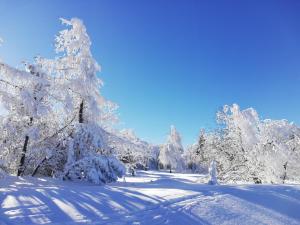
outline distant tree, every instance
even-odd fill
[[[181,142],[181,138],[179,134],[174,126],[171,126],[170,133],[167,139],[167,141],[161,148],[159,156],[159,161],[163,167],[164,168],[166,168],[170,170],[170,174],[172,171],[172,169],[179,170],[183,169],[183,160],[182,156],[183,152],[183,148]]]
[[[188,169],[194,172],[206,172],[205,168],[208,164],[209,163],[209,159],[207,158],[209,149],[208,143],[206,139],[207,139],[204,129],[201,129],[200,134],[198,140],[198,142],[193,145],[190,146],[184,153],[185,162]]]

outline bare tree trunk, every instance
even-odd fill
[[[33,178],[37,173],[40,167],[47,159],[46,157],[41,161],[40,165],[39,163],[38,165],[33,172],[32,174]]]
[[[34,170],[32,174],[33,177],[36,175],[39,169],[42,165],[42,164],[48,160],[49,160],[54,156],[52,155],[51,157],[47,159],[47,157],[44,157],[44,158],[38,165]],[[59,142],[56,146],[57,149],[60,145],[60,144]]]
[[[18,170],[17,175],[18,176],[19,176],[23,175],[24,169],[25,156],[27,151],[27,148],[29,140],[29,136],[26,135],[25,140],[22,151],[22,154]]]
[[[80,102],[79,116],[79,123],[83,123],[84,122],[83,117],[83,110],[84,104],[83,99],[81,103]]]
[[[78,117],[79,119],[79,124],[83,124],[84,122],[83,114],[84,112],[83,113],[84,109],[84,101],[82,100],[80,104]],[[76,159],[77,161],[80,157],[81,153],[80,148],[77,147],[75,154]]]
[[[26,134],[25,139],[22,151],[21,156],[20,162],[17,174],[17,176],[22,176],[24,172],[24,166],[26,154],[29,140],[29,136],[27,135]],[[31,126],[33,122],[33,118],[31,117],[30,119],[29,126]]]

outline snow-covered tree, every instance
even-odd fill
[[[295,133],[290,135],[289,139],[286,143],[287,148],[286,159],[286,160],[282,166],[283,166],[284,171],[281,177],[282,179],[282,183],[285,183],[286,181],[295,182],[299,183],[300,181],[300,138],[299,133]]]
[[[241,110],[238,105],[234,104],[230,106],[225,105],[222,110],[217,113],[217,120],[221,126],[218,129],[205,135],[205,144],[201,152],[201,156],[202,166],[208,167],[207,161],[216,161],[219,173],[218,174],[219,179],[223,182],[243,182],[266,183],[279,183],[299,179],[299,164],[295,162],[299,159],[299,154],[298,145],[300,131],[299,128],[285,120],[260,120],[256,111],[252,108]],[[194,152],[200,149],[201,143],[195,143],[193,149]],[[197,157],[191,157],[194,161]]]
[[[114,112],[116,105],[109,101],[105,100],[103,96],[100,93],[100,89],[103,85],[102,80],[96,75],[100,70],[100,66],[93,57],[90,49],[91,45],[91,42],[84,25],[82,21],[76,18],[69,20],[61,19],[62,23],[68,26],[68,28],[59,32],[59,34],[56,39],[55,49],[57,53],[57,57],[53,60],[51,60],[40,58],[39,62],[47,71],[53,75],[56,87],[59,89],[58,94],[58,98],[64,100],[65,106],[67,113],[75,113],[79,124],[80,123],[97,122],[102,125],[113,122],[116,118]]]
[[[299,166],[296,162],[299,158],[299,152],[297,148],[299,137],[299,128],[285,120],[265,120],[261,122],[260,129],[260,137],[261,137],[259,145],[257,146],[257,150],[256,154],[260,164],[260,170],[258,170],[263,181],[270,183],[285,183],[288,179],[292,180],[300,176],[299,170]]]
[[[173,169],[178,170],[182,170],[183,168],[183,160],[182,155],[184,150],[181,142],[181,138],[179,134],[174,126],[171,126],[170,133],[167,138],[167,142],[163,145],[161,147],[159,155],[159,161],[162,167],[166,169],[169,169],[171,173]]]
[[[67,26],[67,29],[60,31],[55,40],[55,48],[57,55],[54,59],[47,59],[39,57],[37,61],[40,66],[51,75],[53,87],[52,94],[57,101],[56,107],[60,109],[61,114],[60,118],[62,130],[65,135],[62,135],[58,144],[65,154],[59,154],[63,157],[67,157],[65,165],[65,178],[73,179],[71,175],[73,169],[78,168],[78,165],[85,166],[84,162],[90,162],[91,157],[100,158],[106,153],[110,151],[107,145],[106,135],[106,131],[116,118],[114,112],[116,105],[111,102],[104,99],[100,92],[103,82],[96,74],[100,71],[100,67],[92,55],[90,48],[91,42],[84,25],[82,21],[76,18],[69,20],[61,19],[62,23]],[[86,169],[100,164],[88,164]],[[98,162],[95,158],[92,162]],[[77,176],[74,179],[82,179]],[[119,167],[123,166],[119,163]]]
[[[204,168],[208,165],[209,162],[209,158],[208,160],[207,156],[208,155],[206,151],[209,150],[208,145],[207,138],[207,134],[206,134],[204,129],[201,129],[200,134],[198,140],[198,142],[188,147],[184,154],[185,163],[187,167],[187,169],[191,170],[193,172],[198,172],[202,173],[208,171]]]
[[[51,109],[49,102],[48,90],[50,85],[45,74],[35,65],[27,65],[25,70],[19,70],[1,62],[0,67],[0,93],[2,105],[5,107],[5,114],[2,118],[2,125],[1,136],[2,140],[1,149],[1,157],[4,158],[8,165],[10,172],[17,172],[18,176],[23,175],[25,168],[26,157],[29,153],[29,146],[33,152],[33,145],[39,140],[41,134],[41,130],[46,128],[44,118],[46,114],[48,114]]]
[[[250,156],[254,146],[259,142],[258,135],[259,128],[258,130],[259,121],[258,116],[255,110],[251,108],[243,111],[241,111],[238,105],[234,104],[232,107],[228,106],[224,106],[222,111],[218,112],[217,117],[218,121],[223,127],[221,134],[221,142],[218,146],[218,159],[216,159],[219,166],[219,175],[224,181],[229,180],[235,182],[242,180],[245,181],[249,181],[255,179],[255,174],[252,174],[252,166]]]

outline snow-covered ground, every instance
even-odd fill
[[[73,224],[77,223],[90,224],[174,224],[178,225],[211,224],[300,224],[300,186],[294,185],[239,185],[233,186],[227,185],[211,186],[203,184],[206,179],[204,176],[192,174],[180,174],[149,171],[145,172],[139,171],[136,177],[126,177],[126,183],[123,179],[111,185],[99,186],[83,183],[66,182],[50,179],[7,177],[0,181],[0,200],[1,204],[0,215],[0,224]]]

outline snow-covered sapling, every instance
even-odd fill
[[[209,180],[208,184],[211,185],[217,185],[218,183],[217,178],[217,174],[216,163],[217,162],[213,161],[210,163],[209,172]]]

